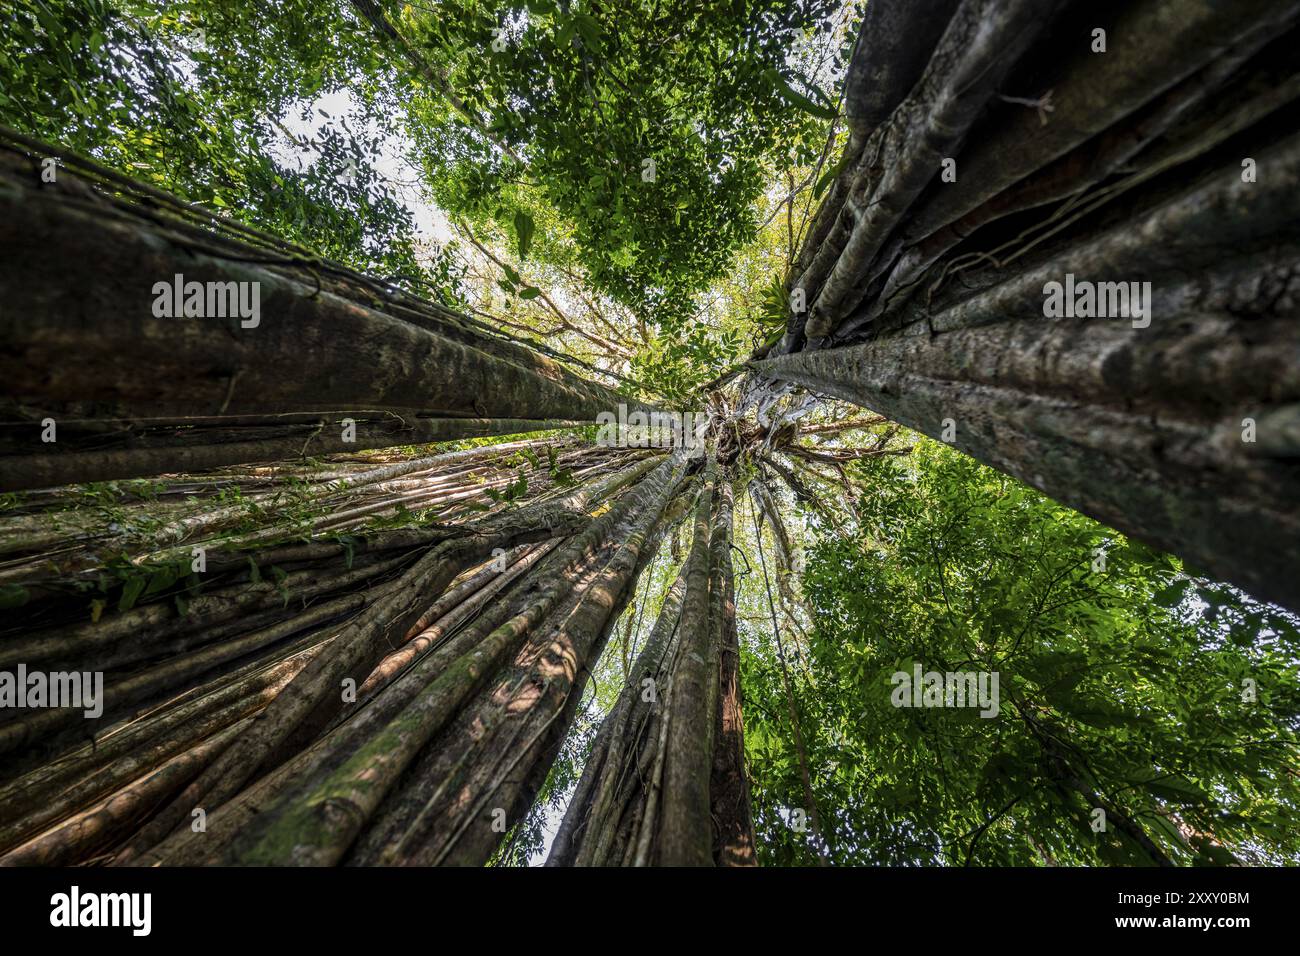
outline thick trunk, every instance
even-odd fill
[[[757,864],[748,782],[745,772],[744,734],[739,665],[739,647],[735,616],[734,578],[731,559],[733,511],[733,494],[731,484],[723,480],[718,486],[718,505],[710,544],[711,566],[710,625],[719,654],[717,705],[714,721],[713,758],[710,785],[711,817],[714,823],[713,857],[716,864],[722,866],[752,866]]]
[[[719,689],[717,636],[710,625],[711,541],[717,487],[711,463],[708,488],[703,491],[697,512],[691,557],[697,564],[688,575],[687,590],[679,623],[679,647],[672,672],[663,763],[662,809],[655,844],[654,863],[670,866],[713,864],[709,793],[716,700]]]
[[[1010,322],[965,329],[934,337],[899,336],[864,345],[783,357],[766,364],[767,373],[864,406],[936,438],[951,437],[954,446],[1118,530],[1183,557],[1203,571],[1240,585],[1262,598],[1300,608],[1300,557],[1294,547],[1300,531],[1300,342],[1294,319],[1254,319],[1209,313],[1161,323],[1141,332],[1102,321],[1075,320]],[[1243,442],[1243,419],[1256,421],[1257,441]]]
[[[574,426],[574,421],[521,419],[441,418],[340,411],[316,415],[309,423],[274,427],[274,437],[249,438],[247,428],[194,428],[184,417],[159,424],[118,421],[114,434],[80,434],[74,422],[60,428],[56,443],[41,444],[38,420],[21,423],[7,421],[0,437],[0,489],[13,490],[48,488],[68,484],[183,473],[200,473],[232,464],[281,461],[336,452],[422,444],[474,437],[517,434]],[[356,422],[355,440],[344,441],[342,421],[349,416]]]
[[[858,299],[854,292],[863,269],[870,264],[922,191],[931,183],[945,158],[952,157],[1012,66],[1062,4],[1059,0],[965,0],[956,10],[917,86],[865,145],[864,152],[871,154],[871,162],[847,197],[846,207],[852,212],[853,224],[834,262],[805,273],[800,282],[811,307],[805,333],[810,340],[828,336]]]
[[[915,88],[851,148],[845,189],[829,194],[817,219],[838,227],[810,237],[798,260],[807,264],[799,279],[811,308],[805,350],[752,363],[763,377],[853,402],[944,441],[1068,505],[1268,600],[1300,608],[1300,560],[1293,545],[1300,530],[1300,342],[1295,275],[1300,252],[1300,105],[1294,53],[1300,4],[1257,0],[1240,9],[1190,0],[1143,0],[1102,12],[1075,5],[1001,3],[986,17],[982,0],[962,0]],[[859,56],[897,56],[900,72],[916,51],[882,52],[865,33],[849,70],[849,116],[879,114],[858,78],[882,70]],[[1118,294],[1053,310],[1049,297],[1077,282],[1081,288],[1105,284]],[[1145,299],[1141,315],[1119,305],[1120,288]],[[945,178],[940,159],[956,161]]]
[[[181,203],[175,219],[93,188],[73,171],[94,165],[67,155],[56,184],[40,183],[39,164],[11,145],[0,149],[0,294],[7,304],[0,317],[0,377],[7,384],[0,420],[8,437],[0,448],[0,481],[6,489],[285,457],[344,448],[341,417],[356,419],[356,448],[377,447],[596,420],[598,413],[639,404],[576,376],[554,362],[478,331],[463,317],[409,297],[387,300],[375,282],[289,248],[270,250],[215,218],[200,228],[180,218]],[[178,275],[187,283],[256,283],[259,315],[228,315],[224,297],[219,317],[158,317],[155,283],[173,284]],[[54,443],[41,441],[44,418],[63,425]],[[114,183],[138,199],[145,187]]]
[[[195,811],[227,810],[247,830],[243,808],[284,810],[280,795],[367,743],[365,728],[377,713],[396,720],[430,682],[455,683],[467,660],[494,638],[507,655],[513,640],[542,640],[517,620],[535,617],[543,634],[577,618],[580,590],[588,609],[598,602],[590,588],[570,589],[571,578],[628,566],[640,524],[659,514],[647,488],[669,493],[663,456],[643,450],[569,449],[555,459],[580,484],[567,490],[534,463],[526,498],[491,505],[488,514],[460,524],[447,523],[277,544],[260,533],[212,538],[201,592],[190,594],[182,609],[172,597],[191,586],[172,572],[161,589],[137,592],[138,606],[120,612],[115,588],[95,615],[66,598],[103,573],[100,553],[76,538],[55,552],[67,557],[72,583],[49,571],[31,587],[26,604],[10,613],[0,666],[104,672],[103,716],[87,722],[77,707],[8,710],[0,724],[0,751],[7,752],[0,779],[0,851],[3,863],[85,862],[104,851],[130,862],[176,830],[200,842],[175,850],[175,858],[203,860],[230,851],[233,834],[222,840],[188,830]],[[531,443],[384,464],[335,467],[298,494],[341,515],[376,513],[373,505],[434,495],[453,501],[512,479]],[[175,534],[219,532],[236,512],[213,497],[214,509],[192,501]],[[59,527],[66,494],[38,495],[15,520],[22,527],[46,516]],[[249,475],[260,510],[273,514],[283,488]],[[450,720],[475,692],[474,681],[438,698]],[[137,564],[145,579],[172,568],[175,548],[140,556],[168,558],[163,565]],[[606,632],[584,630],[593,657]],[[479,675],[486,681],[505,658],[498,656]],[[541,753],[534,769],[543,773],[550,757]],[[202,487],[182,476],[176,488]],[[160,542],[146,535],[140,542],[148,550]],[[356,682],[355,695],[344,693],[348,677]],[[551,596],[533,600],[551,582]],[[143,515],[151,502],[133,503]],[[89,729],[95,744],[82,746]]]
[[[842,161],[843,169],[820,207],[788,283],[804,291],[809,312],[791,315],[790,336],[774,354],[793,349],[804,334],[815,343],[836,331],[841,339],[880,314],[893,298],[917,293],[928,269],[941,279],[946,270],[938,258],[958,243],[978,246],[988,224],[1016,212],[1063,200],[1114,201],[1116,190],[1094,188],[1112,174],[1141,180],[1159,167],[1162,153],[1182,164],[1295,98],[1292,44],[1283,35],[1295,25],[1300,6],[1281,0],[1257,0],[1238,10],[1187,0],[1145,0],[1116,11],[1087,11],[1048,2],[1019,4],[967,0],[949,11],[883,3],[865,17],[846,81],[845,111],[855,132]],[[922,50],[934,49],[914,89],[901,99],[888,77],[912,75]],[[1240,115],[1242,123],[1203,121],[1226,109]],[[1092,30],[1106,30],[1106,52],[1094,51]],[[908,43],[884,43],[907,23]],[[936,44],[931,38],[941,25],[944,33]]]
[[[698,581],[703,567],[703,551],[694,547],[667,594],[644,647],[634,661],[617,702],[603,723],[552,847],[547,866],[645,864],[653,836],[662,783],[663,751],[672,687],[672,669],[680,644],[680,622],[690,580]],[[707,508],[708,488],[696,492],[693,540],[701,530],[701,509]]]
[[[484,862],[505,833],[493,824],[514,823],[527,807],[581,695],[584,675],[633,579],[641,551],[680,482],[683,468],[679,459],[666,460],[579,535],[547,557],[483,617],[376,694],[369,705],[307,751],[306,761],[297,760],[291,784],[275,773],[258,785],[274,792],[271,800],[262,803],[254,824],[200,846],[185,835],[158,849],[159,859],[183,863],[191,853],[229,862],[429,864]],[[219,826],[224,808],[212,817]]]
[[[132,854],[146,851],[189,817],[193,809],[217,807],[238,793],[248,781],[275,768],[312,741],[346,706],[341,689],[349,679],[358,687],[393,648],[394,642],[416,624],[454,577],[491,555],[492,550],[562,536],[582,525],[589,505],[637,480],[657,464],[653,458],[622,470],[609,478],[580,488],[560,500],[538,503],[518,512],[491,519],[469,533],[433,547],[382,597],[341,631],[327,654],[318,656],[278,697],[247,732],[179,796],[133,841]]]

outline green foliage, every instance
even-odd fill
[[[380,4],[415,53],[382,37],[349,3],[300,0],[20,0],[0,14],[0,122],[90,155],[106,165],[415,292],[465,309],[466,279],[455,245],[421,247],[403,189],[412,189],[537,271],[563,269],[581,274],[591,296],[633,311],[619,357],[584,350],[587,362],[626,361],[620,371],[655,394],[677,402],[736,363],[750,347],[751,303],[722,298],[723,309],[703,307],[703,290],[736,270],[735,256],[757,237],[755,218],[765,191],[789,164],[810,165],[823,149],[832,102],[817,86],[841,4],[817,0],[699,6],[631,0],[610,4],[460,0],[436,8]],[[506,267],[499,283],[512,313],[542,299],[544,284]],[[405,163],[417,176],[399,185],[391,167]],[[522,166],[495,148],[493,137],[525,160]]]
[[[485,488],[485,494],[494,502],[504,504],[513,504],[527,494],[529,482],[526,474],[522,469],[516,478],[501,489]]]
[[[853,533],[823,539],[812,552],[803,584],[815,621],[806,667],[791,667],[821,816],[832,833],[833,856],[840,863],[1031,865],[1036,864],[1151,864],[1151,857],[1119,824],[1126,816],[1175,863],[1289,862],[1297,841],[1297,631],[1295,618],[1222,585],[1190,579],[1174,559],[1137,544],[936,443],[923,441],[910,459],[868,459],[854,466],[867,484]],[[769,655],[751,651],[744,658],[747,734],[761,852],[769,863],[813,863],[810,835],[792,832],[788,813],[805,802],[777,667]],[[1001,712],[989,720],[964,707],[900,708],[891,704],[892,674],[911,671],[915,661],[925,670],[998,672]],[[1090,824],[1098,799],[1109,811],[1107,832],[1095,833]],[[1254,680],[1258,700],[1242,692]]]
[[[444,256],[427,267],[418,261],[412,216],[376,167],[383,140],[395,132],[389,117],[401,112],[381,81],[386,62],[377,55],[373,36],[346,14],[347,4],[319,4],[302,0],[192,0],[176,3],[100,0],[19,0],[0,15],[0,123],[91,156],[103,164],[358,269],[386,277],[412,291],[456,304],[450,260]],[[286,126],[295,119],[327,122],[308,137],[295,137],[292,148],[306,164],[300,170],[283,153]],[[347,90],[353,105],[348,116],[332,116],[311,106],[322,94]]]
[[[525,11],[504,0],[457,0],[430,11],[410,6],[400,28],[486,127],[526,161],[526,170],[497,152],[437,95],[411,101],[422,148],[440,159],[426,167],[439,205],[479,223],[494,219],[502,230],[513,225],[522,259],[528,252],[532,228],[518,228],[541,204],[556,210],[552,232],[568,232],[595,287],[656,321],[669,333],[681,331],[693,311],[693,295],[725,270],[732,252],[754,236],[753,209],[773,162],[809,161],[825,142],[825,120],[835,112],[829,100],[788,63],[791,41],[824,32],[836,4],[812,0],[713,5],[625,0],[597,5],[534,0]],[[568,259],[558,235],[544,237],[542,255]]]
[[[523,260],[527,259],[535,229],[535,224],[532,216],[522,210],[515,212],[514,224],[517,241],[519,258]]]
[[[580,777],[595,738],[603,711],[584,710],[577,716],[574,725],[566,735],[560,751],[534,801],[524,818],[512,828],[490,861],[488,866],[522,867],[540,859],[547,842],[547,825],[557,823]]]

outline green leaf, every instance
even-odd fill
[[[121,613],[133,607],[144,590],[148,580],[143,575],[130,578],[126,582],[119,600],[118,608]]]
[[[1177,579],[1155,593],[1154,601],[1163,607],[1177,607],[1182,601],[1185,593],[1191,582],[1185,579]]]
[[[143,594],[146,597],[159,593],[172,585],[181,575],[180,567],[175,566],[168,566],[155,571],[149,578],[148,585]]]
[[[527,259],[535,229],[535,224],[532,216],[521,210],[515,213],[514,223],[518,245],[519,256],[521,260]]]
[[[539,288],[532,286],[527,286],[519,292],[519,298],[525,300],[531,300],[537,298],[540,294],[541,290]]]
[[[1173,776],[1165,776],[1160,778],[1145,782],[1145,788],[1156,797],[1167,802],[1186,805],[1201,805],[1210,803],[1210,797],[1190,782]]]
[[[764,74],[779,95],[793,105],[813,115],[823,119],[834,119],[837,114],[835,110],[826,106],[819,104],[793,89],[783,77],[775,70],[769,69]]]
[[[814,200],[819,199],[828,186],[836,179],[845,166],[849,158],[847,153],[840,161],[830,168],[826,170],[815,185],[813,191],[813,196]]]
[[[574,26],[581,38],[584,46],[590,53],[598,55],[600,51],[602,36],[602,30],[599,23],[590,14],[580,13],[574,17]]]

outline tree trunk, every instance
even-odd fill
[[[579,377],[547,358],[482,332],[465,316],[403,295],[300,250],[249,244],[249,233],[213,216],[196,227],[193,207],[120,178],[111,185],[137,202],[91,186],[85,177],[107,172],[53,147],[7,133],[0,137],[0,298],[0,377],[7,385],[0,411],[0,486],[7,490],[221,465],[350,448],[370,448],[592,422],[600,412],[646,407]],[[159,317],[156,282],[170,289],[179,275],[187,283],[248,283],[259,290],[257,316],[228,315],[224,297],[218,316]],[[57,183],[42,183],[35,155],[64,156]],[[342,418],[355,420],[355,437],[346,442]],[[59,426],[52,442],[43,440],[47,418]]]
[[[1228,7],[1187,0],[1142,0],[1102,12],[1076,5],[960,2],[914,88],[896,103],[859,81],[867,75],[907,74],[931,24],[918,24],[915,42],[892,52],[866,26],[904,15],[901,4],[876,0],[849,68],[846,113],[860,118],[835,190],[827,194],[812,230],[788,283],[804,290],[810,313],[791,316],[790,336],[754,367],[766,378],[858,404],[956,447],[1067,505],[1270,601],[1300,609],[1300,369],[1296,273],[1300,252],[1300,79],[1294,56],[1300,4],[1269,0]],[[1113,283],[1147,298],[1141,315],[1114,302],[1071,298],[1058,313],[1049,300],[1074,284]]]
[[[702,486],[696,506],[691,549],[615,705],[603,723],[552,847],[547,865],[754,865],[754,839],[744,762],[730,550],[732,513],[730,485],[724,480]]]

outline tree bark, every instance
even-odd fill
[[[539,426],[593,421],[600,412],[646,406],[574,375],[553,361],[473,330],[469,320],[430,304],[388,303],[326,262],[308,262],[202,229],[97,191],[70,170],[60,170],[57,183],[40,183],[39,163],[0,147],[0,294],[7,302],[0,318],[0,379],[7,383],[0,421],[8,438],[0,450],[0,479],[6,489],[34,487],[80,479],[157,473],[174,467],[198,468],[341,448],[344,444],[336,415],[356,419],[356,447],[374,447],[517,430],[524,419]],[[218,317],[156,317],[154,283],[173,283],[179,274],[188,282],[257,283],[260,318]],[[187,428],[187,419],[321,414],[316,425],[205,425],[207,436]],[[86,422],[118,422],[117,449],[77,431]],[[64,445],[41,441],[46,418],[64,425]],[[143,447],[133,447],[129,422],[150,420]]]
[[[836,227],[812,236],[796,261],[807,264],[799,280],[813,309],[802,350],[750,363],[762,376],[748,400],[761,404],[773,389],[795,385],[852,402],[941,440],[1126,534],[1182,557],[1195,569],[1238,584],[1260,598],[1300,609],[1300,559],[1293,545],[1300,528],[1300,303],[1295,275],[1300,257],[1300,105],[1294,53],[1300,4],[1261,0],[1237,9],[1185,0],[1144,0],[1102,12],[1071,5],[997,4],[994,17],[971,17],[988,4],[965,0],[956,9],[917,86],[875,125],[860,153],[846,153],[851,183],[828,196],[817,218]],[[1072,281],[1150,287],[1144,316],[1111,315],[1104,307],[1061,319],[1047,306],[1051,284]],[[887,56],[864,33],[850,69],[851,114],[879,115],[859,78],[882,69],[858,58],[864,50]],[[941,179],[940,156],[955,160],[955,179]],[[1094,28],[1104,29],[1106,50],[1095,49]],[[898,52],[900,72],[913,52]],[[1033,12],[1043,21],[1021,30]]]
[[[710,542],[711,570],[711,623],[719,653],[717,707],[714,722],[713,760],[710,784],[711,816],[716,829],[713,844],[713,861],[720,866],[755,866],[757,862],[748,781],[745,769],[744,733],[739,663],[740,652],[735,617],[734,579],[731,559],[733,511],[733,492],[729,481],[718,484],[718,505]]]

